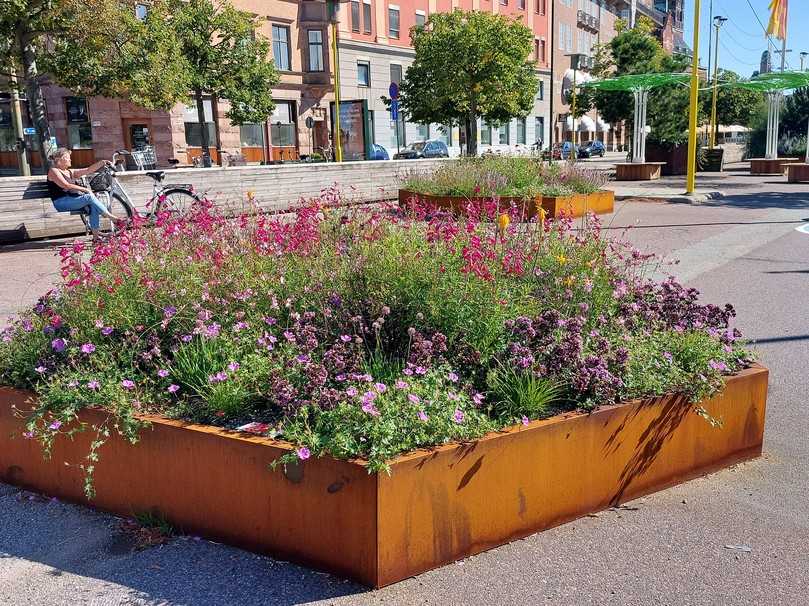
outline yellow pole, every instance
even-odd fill
[[[716,44],[714,62],[712,105],[710,125],[709,144],[710,149],[714,148],[716,143],[717,119],[717,102],[718,84],[717,80],[718,74],[718,59],[719,37],[719,23],[715,23],[714,26],[716,30]]]
[[[335,134],[334,138],[335,154],[335,161],[342,162],[341,130],[340,127],[340,95],[339,72],[339,62],[337,36],[337,20],[332,21],[332,46],[334,70],[334,91],[335,99],[334,126]]]
[[[695,191],[696,169],[697,135],[697,118],[699,81],[698,77],[699,59],[699,39],[700,17],[700,0],[695,0],[694,7],[694,28],[692,50],[693,54],[690,90],[689,126],[688,149],[687,185],[686,190],[686,194],[691,194]]]

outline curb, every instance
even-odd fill
[[[725,197],[724,193],[720,191],[709,191],[690,195],[682,194],[663,195],[653,193],[647,194],[619,194],[616,192],[615,196],[616,200],[641,200],[656,201],[674,203],[697,204],[713,200],[721,199]]]

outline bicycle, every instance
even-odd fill
[[[152,195],[146,203],[147,213],[139,213],[130,197],[116,177],[117,167],[121,166],[121,156],[129,154],[126,150],[117,150],[113,155],[111,165],[106,166],[90,177],[88,186],[102,203],[112,214],[125,219],[129,224],[135,216],[149,220],[154,220],[158,214],[167,212],[180,216],[186,213],[193,203],[201,201],[200,197],[195,193],[191,184],[161,184],[166,176],[166,171],[148,171],[144,173],[154,181]],[[104,217],[102,227],[114,233],[116,229],[115,223]],[[85,208],[70,213],[80,215],[86,227],[89,213]]]

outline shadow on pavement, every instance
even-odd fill
[[[706,206],[715,206],[741,208],[756,209],[776,208],[785,209],[794,209],[809,208],[809,193],[805,190],[796,192],[770,191],[757,191],[746,194],[732,195],[724,198],[703,203]]]
[[[192,537],[176,537],[163,546],[134,551],[121,547],[127,540],[119,527],[120,519],[105,514],[34,495],[0,483],[0,588],[12,588],[20,603],[47,603],[47,599],[34,593],[46,578],[59,577],[66,573],[99,580],[92,588],[105,596],[96,603],[114,606],[121,604],[157,605],[170,604],[264,606],[290,606],[367,592],[363,586],[292,564]],[[65,586],[65,597],[77,587],[74,577]],[[45,566],[18,565],[22,561],[39,563]]]

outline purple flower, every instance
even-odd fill
[[[164,319],[169,319],[173,317],[177,312],[177,311],[176,307],[172,306],[168,305],[170,306],[165,306],[163,309],[163,313]]]
[[[358,390],[354,387],[353,386],[346,389],[346,393],[349,397],[353,397],[357,395],[358,394]]]
[[[457,401],[461,398],[460,397],[457,393],[451,391],[447,393],[447,398],[452,401]]]
[[[457,382],[459,379],[458,375],[454,372],[450,372],[447,376],[448,380],[452,382]]]
[[[44,374],[47,370],[47,368],[41,365],[39,365],[34,369],[37,373],[42,374]]]
[[[422,410],[420,410],[417,415],[419,420],[423,422],[426,422],[429,418],[427,414]]]
[[[720,372],[724,372],[728,370],[727,366],[724,362],[720,361],[710,360],[709,365],[712,369]]]
[[[240,369],[240,364],[237,362],[232,362],[228,364],[228,368],[231,372],[235,372]]]
[[[62,425],[62,422],[58,420],[54,420],[48,427],[50,429],[54,431],[58,430]]]
[[[459,424],[463,423],[465,417],[464,413],[460,409],[456,409],[453,415],[453,421]]]
[[[114,330],[112,327],[104,326],[106,327],[101,328],[101,334],[104,336],[108,336],[112,334]]]
[[[27,431],[22,434],[25,439],[31,439],[34,437],[34,433],[30,431]]]
[[[290,342],[295,342],[295,336],[292,332],[288,331],[283,331],[283,336]]]
[[[33,323],[28,319],[23,319],[21,323],[24,331],[27,332],[32,332],[33,330]]]
[[[188,334],[181,336],[181,341],[185,343],[187,343],[191,341],[193,337],[189,334]]]
[[[308,363],[310,360],[309,356],[305,354],[301,354],[295,357],[298,363],[304,364]]]
[[[239,332],[242,330],[249,328],[249,324],[248,323],[243,321],[240,321],[235,324],[233,328],[234,332]]]
[[[157,375],[161,378],[165,378],[169,376],[169,371],[165,369],[161,369],[157,371]]]
[[[412,394],[408,394],[408,400],[412,403],[417,404],[421,402],[421,398],[418,395],[410,393]]]
[[[95,345],[92,343],[86,343],[81,346],[81,352],[88,355],[93,353],[96,349]]]
[[[208,379],[210,383],[216,383],[223,382],[227,380],[228,376],[224,371],[220,371],[213,375],[209,375]]]
[[[352,337],[349,335],[341,335],[340,338],[341,341],[345,343],[348,343],[352,341]]]
[[[369,391],[365,393],[364,392],[362,400],[365,403],[371,402],[376,399],[377,395],[377,393],[373,391]]]
[[[215,322],[205,327],[204,332],[204,336],[210,338],[214,338],[219,336],[221,329],[221,325]]]
[[[475,393],[473,397],[473,400],[476,405],[478,405],[482,404],[484,399],[483,395],[479,393]]]
[[[402,372],[406,375],[408,376],[412,376],[413,375],[413,371],[409,368],[405,368]]]
[[[127,379],[125,379],[121,381],[121,386],[125,388],[126,389],[132,389],[135,387],[135,383],[131,380]]]
[[[168,392],[174,394],[172,393],[176,393],[180,388],[179,386],[175,384],[171,384],[167,389]]]
[[[59,353],[64,351],[67,345],[66,339],[61,338],[53,339],[51,343],[52,348],[55,352]]]
[[[99,389],[100,385],[98,381],[96,380],[90,380],[86,385],[87,389],[95,390]]]
[[[296,454],[299,460],[304,460],[308,459],[311,455],[310,451],[307,447],[303,446],[304,447],[301,447],[296,450]]]
[[[673,363],[673,357],[671,353],[667,351],[664,351],[662,355],[665,360],[669,363]]]
[[[415,373],[418,375],[424,375],[427,373],[427,369],[421,366],[417,366],[415,369]]]
[[[372,402],[365,402],[362,407],[362,411],[372,416],[378,416],[381,414]]]
[[[387,390],[387,386],[383,383],[377,382],[374,386],[377,392],[379,393],[383,393]]]
[[[277,321],[274,317],[265,316],[261,319],[268,325],[273,325],[277,323]]]
[[[397,379],[394,385],[398,389],[406,389],[409,387],[408,383],[400,379]]]
[[[529,420],[527,416],[522,416],[522,417],[521,421],[524,426],[526,426],[529,424]]]

